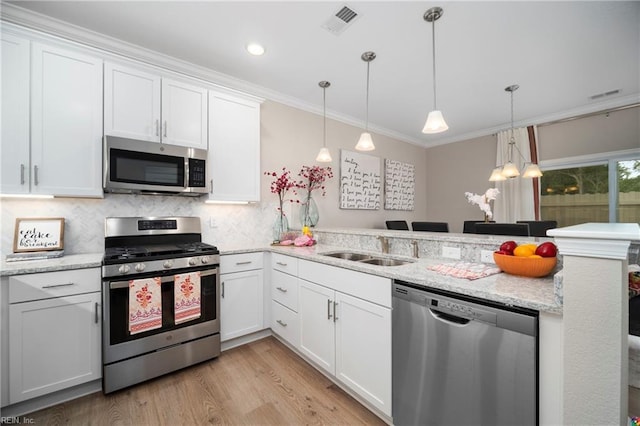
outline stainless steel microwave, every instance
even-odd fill
[[[206,185],[207,179],[206,150],[110,136],[105,136],[104,143],[104,180],[103,184],[105,192],[124,193],[169,194],[176,195],[199,196],[208,192]]]

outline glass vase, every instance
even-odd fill
[[[279,242],[283,233],[287,232],[289,230],[288,221],[286,217],[282,212],[278,212],[276,219],[273,225],[273,242]]]
[[[305,202],[301,203],[300,210],[300,222],[302,227],[306,226],[311,227],[315,227],[319,220],[319,213],[317,205],[314,200],[310,195]]]

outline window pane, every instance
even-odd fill
[[[633,160],[629,161],[621,161],[617,162],[618,180],[618,195],[617,218],[618,222],[633,223],[640,223],[640,160]]]
[[[556,220],[559,227],[568,226],[588,222],[609,222],[608,177],[608,165],[598,165],[596,166],[580,167],[546,171],[541,178],[541,191],[540,204],[542,220]]]

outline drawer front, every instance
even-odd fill
[[[228,273],[239,272],[250,270],[261,269],[263,268],[263,252],[257,252],[255,253],[248,253],[228,255],[222,255],[220,258],[220,274]]]
[[[298,278],[278,271],[272,271],[271,282],[271,294],[273,299],[295,312],[298,311]]]
[[[275,301],[272,301],[271,326],[272,331],[288,342],[295,348],[299,348],[299,332],[298,315],[294,312]]]
[[[30,274],[9,277],[9,303],[16,303],[92,292],[97,292],[101,291],[101,275],[100,268],[90,268],[88,269],[82,269]]]
[[[298,259],[293,257],[283,255],[276,253],[272,253],[271,259],[272,265],[272,269],[287,273],[296,276],[298,275]]]
[[[391,307],[391,279],[356,271],[305,260],[300,260],[299,265],[299,278],[366,300],[387,307]]]

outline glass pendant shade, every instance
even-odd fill
[[[540,177],[543,175],[537,164],[533,163],[529,163],[531,164],[527,165],[523,173],[522,177],[525,178],[533,178]]]
[[[439,133],[445,131],[449,128],[444,119],[442,113],[438,110],[434,110],[429,113],[424,127],[422,132],[426,134],[434,134]]]
[[[371,134],[367,132],[363,132],[360,136],[360,137],[355,148],[356,150],[361,151],[371,151],[376,149],[372,140]]]
[[[513,178],[519,176],[520,174],[519,170],[513,162],[509,161],[504,166],[502,170],[502,175],[507,178]]]
[[[497,167],[495,168],[494,168],[489,179],[489,181],[495,182],[496,181],[503,181],[507,179],[502,173],[502,169],[501,167]]]
[[[328,149],[329,148],[323,147],[319,152],[316,158],[317,163],[318,162],[332,162],[332,158]]]

